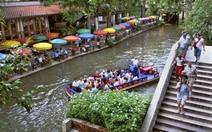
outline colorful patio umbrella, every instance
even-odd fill
[[[57,39],[59,38],[55,39],[54,39],[50,41],[51,44],[56,45],[63,45],[67,44],[67,40],[61,39]]]
[[[146,21],[150,19],[146,17],[142,18],[139,18],[139,20],[144,21]]]
[[[117,31],[120,31],[122,29],[116,26],[111,27]]]
[[[52,44],[46,42],[42,42],[40,43],[34,44],[33,47],[34,48],[37,50],[47,50],[52,49]]]
[[[129,20],[131,18],[129,17],[121,17],[125,20]]]
[[[112,34],[116,32],[116,30],[112,28],[106,28],[102,30],[108,33]]]
[[[80,34],[79,37],[83,39],[90,39],[94,37],[94,35],[92,34]]]
[[[13,40],[9,40],[7,41],[6,41],[2,43],[1,44],[0,46],[5,47],[9,47],[16,46],[20,45],[20,42]]]
[[[64,39],[70,42],[77,41],[81,38],[74,36],[67,36],[62,39]]]
[[[107,35],[107,32],[102,30],[96,30],[98,31],[94,31],[94,35]]]
[[[130,27],[130,24],[126,23],[121,23],[120,25],[127,27],[125,28]]]
[[[137,16],[131,16],[128,18],[133,19],[137,18],[135,17]]]
[[[91,33],[91,30],[87,29],[80,29],[76,32],[79,34]]]
[[[45,36],[48,40],[49,39],[58,38],[59,37],[59,33],[46,33]]]
[[[0,53],[0,62],[1,62],[5,59],[6,55],[7,54]]]
[[[126,29],[126,27],[122,25],[116,25],[114,26],[118,27],[122,29]]]
[[[140,22],[136,19],[132,19],[134,20],[130,20],[129,22],[137,23]]]
[[[38,35],[39,36],[34,36],[33,38],[36,42],[43,41],[47,40],[46,36]]]
[[[16,54],[20,55],[27,55],[32,53],[32,50],[28,48],[22,48],[24,49],[16,48],[15,49],[11,49],[10,52],[12,54],[18,53]]]
[[[26,38],[21,38],[16,40],[18,41],[22,44],[29,42],[27,43],[32,44],[35,42],[32,38],[33,37],[24,37]]]

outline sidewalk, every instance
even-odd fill
[[[212,46],[205,46],[206,51],[202,51],[200,59],[199,63],[200,62],[204,63],[208,63],[212,64]],[[195,60],[194,52],[194,48],[193,47],[191,51],[191,47],[188,47],[188,48],[185,59],[187,60],[185,61],[190,61],[194,62]]]

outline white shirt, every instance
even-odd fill
[[[178,56],[176,59],[177,66],[183,66],[183,60],[185,59],[181,59],[181,61]]]
[[[194,76],[197,71],[196,72],[196,67],[192,65],[190,68],[188,65],[187,65],[184,70],[187,76],[190,77],[194,77]]]
[[[185,39],[183,35],[182,35],[179,40],[178,42],[180,43],[180,47],[183,48],[184,48],[186,43],[188,42],[188,38],[186,36]]]
[[[201,50],[202,50],[203,44],[204,43],[204,39],[202,38],[201,38],[196,45],[197,48]]]

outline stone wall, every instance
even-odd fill
[[[78,119],[73,118],[69,118],[63,121],[63,123],[62,128],[63,132],[70,132],[72,129],[77,130],[81,132],[109,132],[109,130],[100,126],[93,124],[92,124],[89,122]]]

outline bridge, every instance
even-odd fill
[[[175,71],[171,65],[176,57],[176,53],[177,45],[176,43],[172,48],[168,58],[161,77],[156,89],[151,103],[141,129],[141,132],[158,132],[162,131],[169,132],[195,132],[193,131],[200,132],[212,132],[212,53],[212,47],[206,45],[206,52],[203,52],[200,59],[200,64],[196,65],[197,71],[197,78],[194,83],[192,93],[192,98],[186,102],[185,109],[185,114],[177,114],[177,104],[176,91],[175,87],[177,82],[176,83]],[[194,52],[189,46],[186,56],[186,60],[194,62],[195,61]]]

